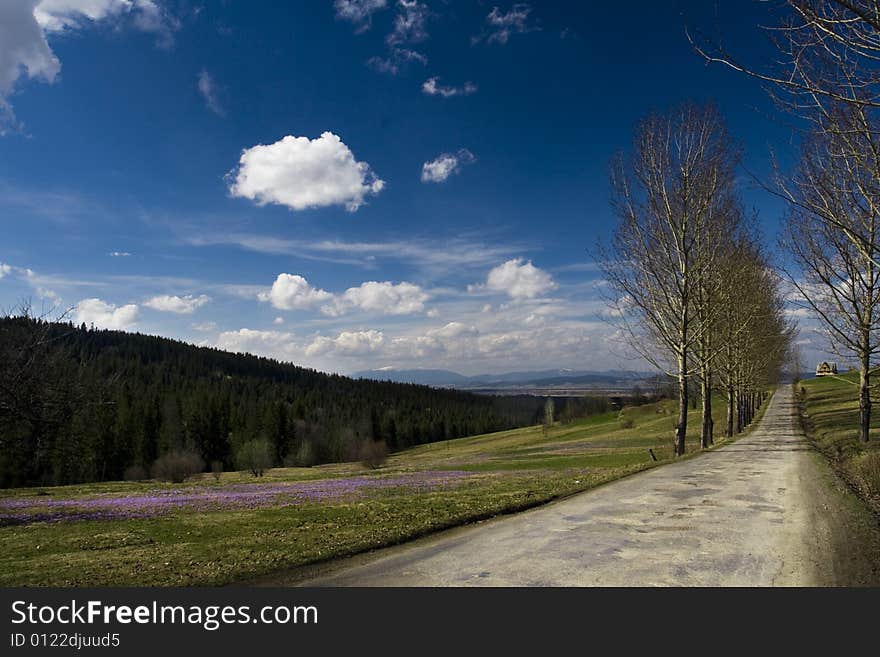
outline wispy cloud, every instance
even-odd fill
[[[510,244],[488,244],[466,239],[456,238],[440,242],[433,240],[395,240],[384,242],[353,242],[331,239],[313,241],[290,239],[272,236],[239,233],[192,236],[184,239],[185,243],[194,246],[236,246],[250,251],[273,255],[284,255],[331,262],[373,267],[376,259],[392,260],[429,268],[436,267],[482,267],[488,264],[496,264],[500,259],[522,250],[522,245]]]
[[[355,25],[356,32],[359,33],[369,30],[372,24],[372,15],[377,12],[387,8],[387,0],[334,0],[334,8],[337,19],[349,21]]]
[[[459,172],[463,166],[470,164],[476,161],[475,157],[468,149],[461,149],[455,153],[443,153],[432,160],[424,163],[422,168],[421,179],[422,182],[429,182],[438,183],[446,181],[450,176]]]
[[[0,181],[0,206],[26,212],[30,217],[41,218],[61,223],[65,223],[78,216],[88,216],[93,218],[97,215],[104,215],[107,211],[76,192],[60,189],[41,189],[17,186]]]
[[[396,75],[402,71],[410,62],[418,62],[425,66],[428,61],[427,57],[421,53],[410,49],[394,47],[390,49],[390,54],[386,57],[382,57],[374,56],[367,61],[368,65],[378,72],[392,75]]]
[[[471,38],[472,45],[484,40],[489,44],[496,43],[502,45],[506,44],[512,34],[521,34],[538,30],[541,28],[529,23],[529,17],[533,8],[527,3],[516,3],[506,12],[495,6],[486,17],[484,30],[481,34]]]
[[[436,76],[428,79],[422,84],[422,92],[427,95],[446,98],[458,96],[466,96],[474,94],[478,91],[477,85],[472,82],[468,81],[460,87],[443,85],[439,82],[440,78]]]
[[[197,85],[198,91],[202,96],[207,107],[213,112],[221,117],[225,116],[225,111],[219,100],[219,92],[217,84],[213,77],[207,71],[203,70],[198,74]]]
[[[392,31],[386,38],[387,45],[394,46],[422,42],[428,38],[426,25],[430,12],[427,5],[416,0],[397,0],[397,13],[395,17]]]

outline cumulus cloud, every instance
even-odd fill
[[[514,299],[531,299],[553,290],[559,287],[548,273],[533,265],[531,261],[526,261],[521,258],[514,258],[492,269],[489,273],[485,284],[470,287],[470,291],[478,291],[482,289],[504,293]]]
[[[49,83],[53,82],[61,67],[60,62],[49,46],[42,29],[35,16],[35,10],[40,0],[16,0],[11,2],[0,2],[0,134],[5,134],[9,128],[17,128],[15,117],[8,98],[20,76],[25,75],[31,79],[39,79]]]
[[[4,277],[12,272],[12,267],[9,265],[4,263],[0,263],[0,279],[4,278]]]
[[[407,282],[398,283],[369,281],[363,283],[359,286],[350,288],[334,299],[332,304],[328,304],[322,308],[322,312],[331,316],[337,316],[345,313],[352,309],[359,309],[366,312],[375,312],[391,315],[402,315],[423,312],[425,302],[431,297],[418,286]]]
[[[464,83],[464,85],[460,87],[440,85],[439,77],[435,76],[428,79],[422,85],[422,90],[426,95],[435,96],[439,96],[446,98],[457,96],[466,96],[475,93],[478,89],[477,85],[469,81]]]
[[[297,310],[306,309],[333,299],[333,295],[321,289],[315,288],[303,276],[285,273],[281,273],[277,277],[269,291],[259,293],[258,298],[262,301],[269,301],[273,307],[284,310]]]
[[[431,297],[418,286],[407,282],[400,283],[368,281],[356,287],[352,287],[340,294],[334,294],[312,286],[303,276],[283,273],[278,275],[270,290],[258,294],[259,300],[270,302],[273,307],[283,310],[302,310],[321,305],[321,313],[330,316],[341,316],[355,309],[391,315],[412,314],[424,310],[424,303]]]
[[[51,33],[80,29],[92,22],[130,17],[132,26],[141,31],[157,34],[158,45],[169,46],[173,43],[173,34],[180,26],[179,21],[168,13],[156,0],[41,0],[34,10],[35,18],[45,31]]]
[[[428,330],[427,335],[432,337],[447,338],[458,338],[464,336],[473,336],[479,333],[478,329],[474,326],[470,326],[458,321],[452,321],[442,327]]]
[[[268,356],[293,362],[301,362],[326,355],[331,361],[334,357],[355,358],[378,354],[386,343],[385,335],[379,330],[345,330],[334,336],[316,335],[301,341],[293,332],[272,330],[259,330],[244,328],[235,331],[225,331],[219,334],[216,343],[218,348],[230,351]]]
[[[362,356],[375,352],[385,344],[385,335],[380,331],[370,329],[365,331],[343,331],[335,338],[324,336],[318,336],[306,347],[305,352],[308,356],[322,355],[331,353],[342,356]]]
[[[216,346],[221,349],[234,352],[269,356],[284,360],[295,360],[300,353],[299,347],[296,343],[294,334],[289,332],[265,331],[243,328],[236,331],[223,331],[217,338]]]
[[[89,298],[81,301],[77,304],[73,312],[74,323],[84,323],[105,329],[124,330],[134,325],[139,315],[139,309],[137,305],[131,304],[120,306],[113,305],[98,298]]]
[[[522,34],[540,29],[527,23],[532,10],[531,6],[525,3],[516,3],[507,12],[503,12],[499,7],[495,6],[486,18],[486,28],[482,34],[472,38],[472,43],[477,43],[485,39],[488,44],[497,43],[502,45],[506,44],[512,34]]]
[[[243,151],[237,168],[228,175],[230,193],[234,196],[250,199],[260,205],[272,203],[286,206],[292,210],[300,210],[343,204],[349,212],[354,212],[364,203],[367,196],[378,194],[386,184],[374,174],[367,163],[356,161],[352,151],[332,132],[324,132],[320,137],[313,139],[288,135],[273,144],[254,146]]]
[[[148,300],[143,304],[153,309],[163,312],[169,312],[177,314],[191,314],[200,307],[211,301],[210,297],[203,295],[198,296],[188,295],[182,297],[174,295],[159,295]]]
[[[432,160],[424,163],[422,168],[421,179],[422,182],[433,182],[437,183],[446,181],[450,176],[459,172],[463,166],[473,163],[476,159],[472,153],[466,149],[461,149],[455,153],[442,153]]]
[[[225,116],[225,111],[219,100],[219,91],[215,80],[207,71],[203,70],[199,74],[197,80],[197,87],[204,100],[206,105],[211,111],[220,116]]]
[[[196,323],[192,324],[192,328],[197,331],[204,332],[209,332],[213,331],[217,329],[217,323],[208,321],[210,322],[206,322]]]
[[[387,0],[334,0],[334,7],[337,19],[346,20],[354,24],[358,33],[368,30],[371,26],[371,20],[374,13],[387,8]]]
[[[160,45],[171,45],[173,31],[179,27],[179,23],[169,15],[153,0],[3,0],[0,4],[0,135],[19,127],[9,100],[17,82],[22,77],[53,83],[61,68],[61,63],[48,44],[47,36],[80,29],[92,23],[129,17],[135,29],[158,34]]]

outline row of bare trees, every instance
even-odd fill
[[[713,391],[723,391],[727,406],[726,436],[742,430],[751,420],[767,388],[783,364],[793,332],[785,319],[781,281],[769,264],[737,193],[734,177],[741,153],[732,141],[722,118],[714,106],[686,103],[665,115],[653,114],[638,125],[631,157],[619,156],[612,166],[613,209],[619,220],[613,239],[599,254],[615,321],[635,351],[659,369],[677,380],[679,407],[674,442],[674,455],[685,454],[690,382],[697,381],[702,402],[701,447],[707,447],[714,442]]]
[[[880,349],[880,215],[880,0],[787,0],[781,4],[777,22],[767,32],[779,55],[768,63],[748,63],[701,38],[691,38],[696,50],[709,61],[718,62],[762,80],[782,108],[797,119],[802,131],[799,163],[792,174],[778,170],[769,188],[788,202],[789,214],[783,242],[795,265],[785,271],[802,304],[812,311],[827,336],[831,350],[846,359],[856,359],[859,369],[860,440],[867,443],[870,435],[872,378],[875,357]]]

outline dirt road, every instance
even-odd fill
[[[790,388],[786,385],[775,394],[760,425],[753,433],[731,445],[694,458],[654,469],[532,511],[447,532],[399,547],[379,551],[312,570],[304,581],[301,574],[274,580],[273,584],[297,584],[309,586],[480,586],[703,585],[713,586],[828,585],[877,584],[880,579],[880,543],[876,521],[844,488],[796,429],[795,409]]]

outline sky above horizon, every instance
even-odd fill
[[[785,163],[793,148],[792,131],[756,82],[734,72],[706,64],[690,49],[684,26],[723,34],[726,47],[757,57],[770,50],[757,25],[771,23],[765,3],[741,0],[718,7],[695,0],[608,4],[393,0],[314,0],[292,3],[175,0],[4,0],[0,9],[0,308],[11,309],[22,302],[95,326],[162,335],[209,346],[264,355],[327,371],[346,373],[373,368],[442,368],[472,374],[531,369],[641,369],[606,318],[601,279],[593,258],[597,243],[610,236],[614,221],[609,204],[608,163],[616,152],[628,149],[638,119],[686,100],[716,102],[744,150],[742,194],[771,246],[784,208],[750,178],[767,179],[772,151]],[[821,342],[801,334],[809,358],[817,357]]]

